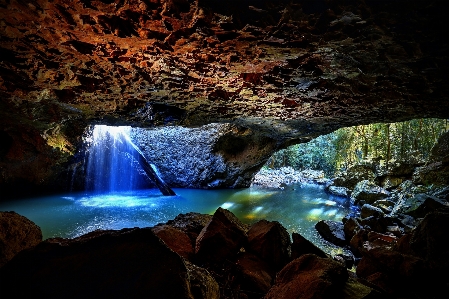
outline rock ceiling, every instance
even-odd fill
[[[449,117],[448,84],[448,38],[445,27],[449,4],[445,1],[299,0],[134,0],[10,1],[1,0],[0,5],[0,120],[3,129],[0,133],[4,145],[0,148],[0,156],[9,155],[8,159],[22,159],[31,151],[44,151],[47,144],[73,154],[76,143],[88,123],[131,124],[144,127],[171,124],[194,126],[215,122],[230,122],[276,140],[279,146],[308,139],[344,126],[366,123],[396,121],[420,117]],[[12,145],[23,150],[10,151]]]

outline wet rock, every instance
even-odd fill
[[[152,231],[172,250],[188,260],[190,260],[194,253],[194,248],[191,240],[187,235],[187,234],[171,226],[167,225],[159,225],[152,228]]]
[[[209,272],[205,269],[197,266],[191,263],[186,261],[186,265],[189,277],[190,287],[190,291],[194,299],[220,299],[220,290],[218,284]]]
[[[0,212],[0,268],[4,265],[22,250],[34,247],[42,241],[42,231],[35,223],[25,217],[14,212]]]
[[[390,194],[388,191],[378,186],[374,183],[368,180],[364,180],[359,182],[358,182],[353,191],[351,195],[354,201],[354,204],[366,203],[371,204],[378,200],[386,199]]]
[[[116,231],[96,231],[75,239],[51,239],[41,243],[32,249],[18,255],[0,270],[0,286],[3,294],[13,294],[18,298],[28,298],[34,296],[42,298],[60,298],[62,293],[65,298],[97,297],[121,298],[130,297],[146,297],[150,293],[152,298],[191,298],[189,277],[187,268],[181,257],[170,249],[148,228],[143,229],[135,228]]]
[[[303,236],[297,233],[292,233],[292,239],[293,241],[291,245],[291,259],[293,260],[300,257],[305,254],[314,254],[318,256],[324,258],[328,258],[327,254],[311,242],[303,237]]]
[[[345,238],[344,227],[343,223],[335,221],[327,220],[320,220],[315,226],[316,229],[321,236],[326,240],[338,246],[343,246],[347,245],[346,239]]]
[[[313,298],[334,298],[342,296],[343,290],[348,278],[348,274],[345,267],[340,263],[328,258],[321,258],[312,254],[306,254],[294,260],[285,266],[276,276],[276,282],[264,298],[268,299]]]
[[[328,191],[331,194],[338,196],[344,197],[348,197],[350,196],[350,192],[348,188],[339,186],[329,186]]]
[[[254,254],[247,253],[243,253],[238,256],[236,263],[237,268],[236,272],[236,276],[234,284],[234,288],[240,289],[240,292],[244,293],[249,298],[261,298],[266,294],[274,282],[275,272],[271,266]]]
[[[275,221],[260,220],[251,226],[248,232],[248,242],[246,248],[249,252],[253,253],[272,266],[276,271],[279,270],[287,264],[290,259],[290,243],[291,245],[290,237],[287,231],[279,222]]]
[[[222,262],[226,259],[231,259],[236,256],[247,237],[247,229],[229,210],[218,208],[210,221],[203,229],[197,238],[195,248],[195,259],[204,264],[218,264]]]
[[[381,209],[369,204],[364,204],[361,209],[361,218],[363,219],[372,216],[378,217],[384,215],[384,213]]]

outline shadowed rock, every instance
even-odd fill
[[[333,221],[329,220],[320,220],[315,226],[316,229],[321,236],[326,240],[338,246],[343,246],[347,245],[346,238],[345,240],[344,226],[342,222]]]
[[[190,239],[187,234],[171,226],[167,225],[159,225],[152,228],[152,231],[172,250],[181,256],[189,260],[193,256],[194,250],[192,243]]]
[[[291,247],[291,259],[293,260],[300,257],[305,254],[314,254],[320,257],[324,258],[328,257],[324,251],[323,251],[311,242],[303,237],[303,236],[297,233],[292,233],[292,239],[293,241]]]
[[[291,245],[290,237],[287,231],[279,222],[275,221],[261,220],[251,226],[248,232],[248,244],[246,248],[248,251],[253,253],[271,265],[276,270],[280,270],[290,259],[290,243]]]
[[[34,248],[18,255],[0,270],[0,287],[2,294],[10,294],[12,298],[30,298],[34,296],[41,298],[104,298],[141,298],[145,297],[158,298],[193,298],[190,289],[188,271],[181,257],[172,251],[149,229],[140,229],[136,228],[117,231],[96,231],[75,239],[51,239],[41,243]]]
[[[30,248],[38,244],[42,241],[42,231],[35,223],[25,217],[14,212],[0,212],[0,268],[15,256],[16,254],[25,249]]]
[[[200,263],[213,264],[221,263],[226,259],[230,259],[236,256],[246,239],[247,234],[246,233],[247,229],[234,214],[227,210],[220,207],[215,212],[211,220],[203,229],[197,238],[195,249],[195,257]]]
[[[283,299],[300,298],[304,299],[321,298],[339,298],[343,294],[342,290],[345,285],[348,278],[348,274],[345,267],[340,263],[328,258],[321,258],[312,254],[306,254],[294,260],[285,266],[277,275],[275,284],[270,290],[264,298],[267,299]]]

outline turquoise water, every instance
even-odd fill
[[[156,189],[148,189],[131,192],[111,193],[98,195],[93,193],[74,193],[36,198],[23,199],[0,202],[0,211],[14,211],[27,217],[41,227],[44,239],[54,237],[72,238],[97,229],[120,229],[130,227],[146,227],[166,222],[181,213],[194,212],[213,214],[218,207],[226,208],[232,212],[244,223],[251,224],[261,219],[276,220],[283,224],[290,233],[295,232],[299,233],[326,251],[332,250],[332,246],[322,239],[316,232],[314,226],[320,219],[340,221],[351,210],[344,199],[330,196],[324,191],[322,186],[310,184],[292,186],[286,190],[273,190],[252,188],[236,190],[228,190],[173,189],[179,195],[168,197],[163,195]]]

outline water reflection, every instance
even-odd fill
[[[147,227],[162,223],[174,218],[180,213],[195,212],[213,214],[218,207],[222,207],[231,211],[243,222],[250,224],[262,219],[275,220],[283,224],[290,233],[296,232],[301,234],[328,252],[332,246],[321,239],[314,228],[315,223],[321,219],[340,221],[349,211],[349,206],[345,199],[328,196],[320,186],[314,185],[299,185],[286,190],[269,190],[252,188],[240,190],[214,190],[176,189],[177,196],[162,196],[158,190],[142,190],[131,192],[127,192],[103,194],[68,194],[56,196],[18,200],[0,203],[0,211],[6,211],[13,210],[29,218],[42,228],[44,238],[55,237],[75,237],[97,229],[119,229],[127,227]]]

